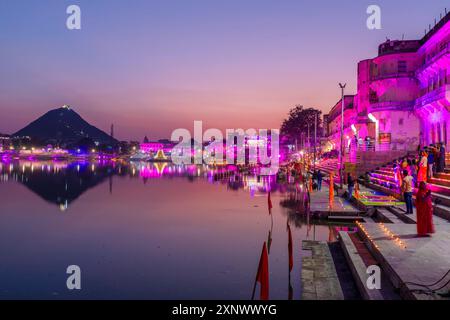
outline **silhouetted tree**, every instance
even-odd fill
[[[321,111],[313,108],[305,108],[301,105],[297,105],[289,111],[288,118],[283,121],[281,128],[281,135],[288,139],[292,142],[296,139],[301,139],[302,132],[306,138],[308,134],[308,123],[309,125],[309,135],[312,140],[314,137],[314,125],[316,113],[318,115],[317,122],[317,136],[320,137],[323,131],[322,124],[322,120]]]

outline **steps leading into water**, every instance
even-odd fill
[[[358,289],[363,299],[368,300],[398,300],[400,298],[396,291],[388,279],[388,278],[380,268],[381,274],[381,289],[370,289],[367,284],[368,278],[370,274],[367,271],[369,266],[378,266],[378,263],[357,233],[348,233],[341,230],[338,235],[340,243],[355,281]]]
[[[302,300],[344,300],[344,294],[341,287],[333,260],[331,253],[326,242],[302,240],[302,246],[303,250],[311,251],[311,256],[302,255],[302,262],[301,281],[302,283]]]
[[[432,198],[434,202],[434,214],[445,219],[450,220],[450,167],[446,167],[444,172],[437,173],[429,180],[427,184],[432,193]],[[399,184],[396,177],[396,172],[392,163],[388,163],[383,166],[377,167],[369,173],[370,181],[364,180],[359,181],[368,187],[394,196],[399,199],[402,197]],[[450,154],[446,153],[446,159],[450,161]],[[414,189],[414,193],[416,193],[418,189]]]
[[[364,300],[383,300],[380,290],[372,290],[368,289],[367,284],[367,280],[368,276],[367,272],[367,267],[347,232],[339,231],[339,239],[346,258],[351,270],[353,276],[357,285],[359,291]]]

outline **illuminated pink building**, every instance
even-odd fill
[[[329,140],[329,149],[338,149],[340,142],[340,133],[342,122],[341,124],[342,103],[340,99],[331,110],[327,117],[327,126],[326,130]],[[354,130],[355,126],[352,127],[353,124],[357,122],[357,115],[355,105],[355,100],[356,96],[353,95],[344,97],[344,142],[347,147],[351,143],[351,139],[354,135]]]
[[[140,144],[140,149],[142,152],[149,153],[156,153],[160,150],[163,150],[164,148],[164,144],[157,142],[145,142]]]
[[[450,119],[449,111],[450,107],[450,14],[448,14],[423,38],[423,44],[417,52],[420,63],[420,67],[416,70],[416,76],[419,82],[420,97],[416,100],[415,107],[415,112],[421,121],[421,139],[424,144],[428,144],[442,141],[447,144],[449,133],[448,122]]]
[[[356,149],[386,151],[415,150],[419,144],[426,145],[442,141],[447,144],[450,103],[450,14],[448,14],[420,40],[413,40],[387,41],[379,46],[378,56],[372,59],[365,60],[358,62],[358,85],[357,92],[351,103],[351,96],[346,97],[344,117],[344,142],[347,150]],[[327,117],[327,125],[329,144],[333,149],[339,149],[340,141],[340,118],[341,104],[340,100],[331,110]]]

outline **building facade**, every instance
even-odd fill
[[[440,142],[448,143],[449,132],[450,88],[450,14],[446,14],[443,19],[420,40],[388,40],[379,46],[377,57],[358,62],[357,87],[357,93],[353,98],[353,104],[345,102],[346,107],[344,113],[344,141],[346,150],[357,149],[368,149],[380,151],[397,150],[415,150],[420,145],[422,146]],[[329,143],[337,150],[340,145],[340,100],[326,117]]]

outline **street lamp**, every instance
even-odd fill
[[[344,108],[345,104],[344,97],[344,90],[346,86],[346,83],[342,84],[343,83],[339,83],[339,87],[341,88],[341,100],[342,104],[341,109],[341,123],[340,142],[339,163],[340,188],[342,189],[343,187],[343,166],[344,146],[343,140],[344,122]]]
[[[316,162],[317,138],[317,134],[318,116],[319,112],[317,110],[315,113],[314,130],[314,161],[313,166],[315,172],[316,169]]]

